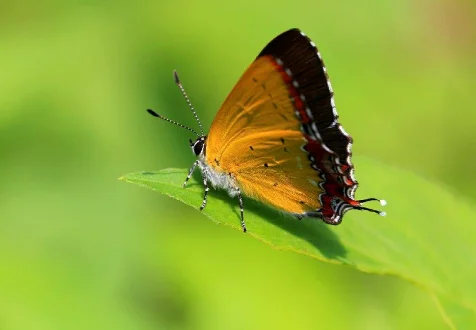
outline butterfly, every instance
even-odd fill
[[[204,134],[202,125],[175,70],[174,77],[200,128],[200,134],[193,129],[158,114],[150,109],[146,110],[152,115],[186,129],[197,135],[196,141],[190,140],[190,147],[197,158],[184,182],[184,188],[197,166],[203,175],[204,195],[200,210],[206,207],[210,183],[215,188],[225,189],[231,197],[237,197],[240,208],[242,230],[246,232],[244,217],[243,195],[264,203],[299,219],[306,217],[318,218],[331,225],[339,225],[345,213],[350,210],[365,210],[385,216],[385,212],[363,207],[363,202],[378,201],[384,206],[386,201],[375,198],[356,200],[355,195],[358,184],[354,176],[354,167],[351,161],[351,149],[353,140],[338,121],[332,86],[320,54],[315,45],[303,32],[296,28],[283,32],[268,43],[244,73],[224,102],[215,117],[208,135]]]

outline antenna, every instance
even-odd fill
[[[195,130],[172,120],[167,118],[163,116],[158,114],[152,110],[151,109],[147,109],[147,112],[153,116],[166,121],[170,123],[174,124],[180,127],[188,130],[192,132],[198,136],[200,136]]]
[[[174,75],[174,78],[175,82],[181,91],[186,101],[196,120],[200,128],[201,133],[201,137],[205,135],[203,129],[200,119],[199,119],[197,114],[191,103],[189,98],[184,88],[179,79],[179,78],[178,74],[176,70],[173,71]]]

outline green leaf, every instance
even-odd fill
[[[358,191],[359,198],[377,195],[390,203],[385,208],[388,217],[383,217],[367,212],[349,211],[340,226],[329,226],[316,219],[304,219],[300,221],[283,215],[257,202],[245,198],[245,218],[248,234],[279,249],[291,250],[328,262],[350,265],[363,272],[394,275],[421,286],[435,296],[448,324],[453,327],[476,328],[476,258],[472,254],[476,249],[476,212],[461,198],[456,198],[449,190],[421,178],[411,173],[378,165],[364,159],[358,159],[359,166],[357,172],[360,185]],[[120,179],[156,190],[198,209],[202,202],[204,190],[200,180],[192,178],[185,189],[181,187],[188,171],[180,169],[168,169],[157,172],[145,172],[129,174]],[[221,191],[210,190],[207,207],[201,212],[214,221],[241,231],[238,202]]]
[[[435,301],[448,325],[453,329],[473,329],[476,322],[476,313],[469,309],[462,307],[458,302],[451,301],[444,297],[440,297],[434,296]]]

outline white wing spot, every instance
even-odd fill
[[[318,140],[322,140],[321,136],[319,132],[315,123],[316,122],[312,122],[311,127],[313,129],[314,133]]]
[[[307,114],[309,118],[313,119],[313,117],[309,107],[305,107],[307,108],[304,110],[306,110],[306,114]]]
[[[344,134],[345,136],[349,136],[349,135],[345,130],[342,125],[339,125],[339,129],[343,135]]]
[[[356,181],[354,175],[354,170],[353,167],[349,173],[349,175],[352,181],[354,182]]]

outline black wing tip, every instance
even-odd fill
[[[302,32],[302,30],[300,28],[294,27],[293,28],[289,28],[289,29],[281,33],[280,35],[282,35],[290,33],[297,33],[301,34]]]
[[[267,55],[271,55],[275,56],[277,51],[283,43],[289,45],[293,45],[299,37],[305,39],[307,43],[310,39],[298,28],[293,27],[287,30],[278,35],[269,42],[262,50],[258,56],[259,57]]]

